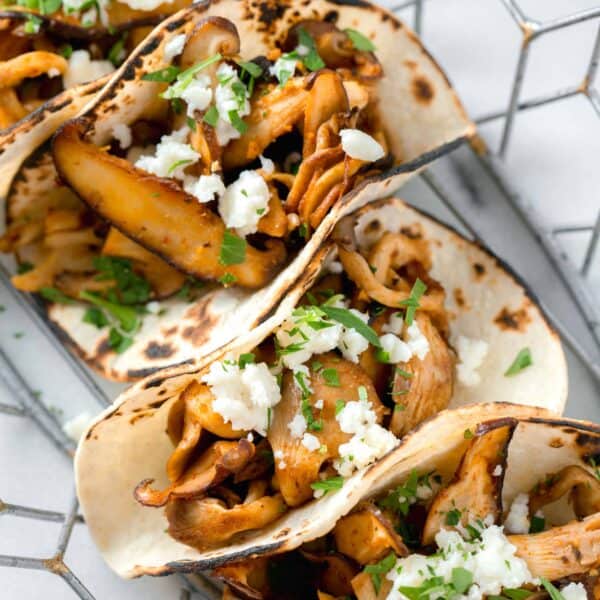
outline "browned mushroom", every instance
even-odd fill
[[[13,88],[17,86],[26,78],[34,78],[54,71],[62,75],[67,70],[68,64],[65,58],[58,54],[52,52],[42,51],[36,51],[23,54],[4,62],[0,62],[0,88]]]
[[[363,571],[356,576],[352,581],[353,590],[358,600],[385,600],[392,588],[392,582],[382,577],[381,585],[378,594],[376,591],[371,577],[369,573]]]
[[[243,437],[241,440],[228,442],[224,441],[215,442],[192,464],[184,471],[180,478],[162,490],[151,489],[152,479],[143,480],[135,488],[134,497],[142,505],[155,507],[164,506],[171,498],[178,498],[189,500],[201,496],[210,488],[220,483],[231,474],[235,473],[242,469],[252,457],[255,449],[253,444]]]
[[[318,587],[333,597],[351,596],[352,592],[351,582],[353,578],[358,572],[358,568],[346,557],[339,553],[333,552],[325,554],[306,551],[302,551],[302,556],[310,562],[319,566]]]
[[[202,279],[218,279],[230,274],[240,286],[255,288],[268,283],[285,258],[285,246],[278,240],[267,240],[264,252],[247,244],[244,263],[224,266],[219,259],[225,227],[221,219],[208,208],[170,181],[153,176],[132,166],[129,162],[101,151],[98,147],[82,139],[79,122],[71,121],[55,135],[53,147],[55,160],[60,175],[90,207],[141,245],[154,252],[181,270]],[[95,182],[99,180],[111,181],[111,187],[98,188]],[[125,193],[128,199],[126,203],[120,201]]]
[[[309,408],[318,426],[308,427],[308,432],[316,437],[321,445],[321,449],[317,451],[308,450],[302,443],[302,439],[291,436],[288,426],[296,415],[302,414],[302,403],[303,392],[295,380],[292,372],[286,371],[283,376],[281,401],[274,409],[272,422],[268,437],[275,455],[280,457],[275,462],[275,469],[281,492],[287,504],[291,506],[297,506],[309,500],[313,495],[311,484],[318,480],[321,467],[328,460],[337,457],[339,445],[348,441],[352,435],[342,432],[335,417],[337,403],[340,398],[340,390],[345,390],[343,399],[347,401],[358,399],[358,388],[363,386],[367,393],[367,397],[380,421],[386,412],[378,397],[371,381],[359,365],[340,358],[333,353],[314,355],[310,373],[310,384],[313,391],[305,400],[305,407]],[[340,386],[330,386],[323,374],[335,370]],[[323,408],[319,410],[313,407],[317,400],[323,400]]]
[[[339,520],[336,525],[333,534],[338,551],[352,558],[361,565],[376,562],[392,552],[399,556],[407,556],[409,552],[402,539],[395,531],[393,525],[376,506],[369,503],[358,510]]]
[[[477,519],[483,519],[491,514],[496,522],[502,513],[501,495],[503,476],[506,466],[507,448],[517,422],[509,419],[496,423],[490,423],[479,428],[465,453],[455,474],[454,480],[437,494],[430,507],[421,538],[424,546],[433,543],[436,534],[444,527],[451,527],[460,523],[464,526]],[[501,472],[496,471],[499,466]],[[453,515],[453,519],[448,518]]]
[[[517,548],[516,554],[526,561],[530,571],[538,577],[544,577],[551,581],[578,574],[587,572],[600,566],[600,512],[579,521],[574,521],[559,527],[555,527],[543,532],[535,534],[513,535],[508,536],[509,541]]]
[[[250,490],[244,503],[229,506],[223,501],[216,498],[206,498],[191,501],[178,499],[173,500],[168,503],[166,509],[166,515],[169,522],[168,533],[176,540],[201,550],[221,545],[227,543],[238,533],[261,528],[277,519],[287,508],[280,494],[272,496],[253,494],[252,487],[262,483],[256,480],[250,486]]]
[[[535,514],[542,507],[555,501],[566,494],[570,496],[576,516],[582,518],[600,512],[600,480],[580,466],[572,465],[564,468],[535,487],[530,495],[529,508],[531,514]]]
[[[270,558],[266,557],[258,557],[248,560],[224,565],[217,568],[213,571],[213,576],[223,581],[234,591],[244,598],[251,600],[260,600],[266,597],[269,591],[268,571]]]
[[[422,360],[415,356],[406,363],[398,364],[394,372],[392,397],[396,405],[389,428],[397,437],[401,437],[418,424],[448,407],[453,392],[454,374],[454,355],[426,313],[418,313],[414,318],[423,336],[429,341],[429,352]]]

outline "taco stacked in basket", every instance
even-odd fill
[[[590,425],[552,420],[563,411],[567,392],[566,365],[559,338],[521,281],[487,250],[388,194],[430,161],[475,133],[447,79],[411,32],[388,13],[365,2],[224,2],[207,2],[178,12],[157,26],[109,77],[63,92],[6,133],[0,141],[0,172],[6,204],[6,227],[0,249],[15,255],[20,266],[13,285],[44,298],[50,318],[81,356],[110,379],[141,379],[91,424],[77,448],[76,475],[81,506],[94,539],[110,566],[124,577],[216,568],[231,593],[243,598],[519,598],[563,589],[567,600],[593,584],[599,552],[594,526],[596,430]],[[567,495],[574,501],[574,511],[546,506]],[[554,542],[561,552],[558,562],[544,554]],[[507,564],[481,565],[496,552]],[[519,459],[531,453],[541,456],[533,466]]]

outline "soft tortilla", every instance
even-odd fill
[[[108,564],[120,575],[127,577],[211,568],[225,561],[290,549],[326,533],[335,520],[352,508],[364,493],[376,486],[391,462],[407,461],[421,446],[434,445],[439,452],[445,447],[443,435],[420,435],[414,443],[410,435],[385,459],[347,480],[342,491],[290,512],[266,529],[249,535],[242,541],[224,548],[201,553],[177,542],[165,533],[167,523],[163,511],[144,508],[133,499],[133,488],[144,478],[154,478],[159,486],[166,483],[165,465],[173,447],[165,431],[169,408],[181,390],[214,360],[223,355],[218,351],[195,366],[168,370],[137,383],[96,420],[80,443],[76,457],[76,478],[81,506],[93,537]],[[507,416],[544,418],[563,410],[567,391],[566,365],[559,339],[520,283],[488,252],[446,227],[397,200],[391,199],[366,206],[350,217],[357,222],[358,239],[365,241],[362,229],[368,221],[373,230],[375,220],[390,230],[407,229],[429,241],[433,264],[433,273],[452,298],[454,289],[460,289],[463,302],[451,307],[451,339],[460,334],[487,341],[490,349],[480,369],[482,379],[479,385],[468,388],[458,383],[450,407],[485,402],[489,404],[452,411],[445,418],[420,426],[421,430],[432,431],[442,426],[451,433],[460,426],[460,432],[482,420]],[[236,340],[223,351],[237,355],[251,350],[282,322],[316,277],[319,267],[328,257],[328,247],[323,247],[302,279],[290,292],[273,316],[254,331]],[[524,346],[531,348],[534,364],[516,377],[504,377],[503,373]],[[498,315],[505,309],[512,313],[525,315],[518,327],[506,328],[505,318],[498,321]],[[531,405],[527,407],[505,403],[509,401]]]
[[[336,18],[339,28],[356,28],[373,40],[386,75],[378,84],[382,112],[393,153],[403,161],[401,165],[366,182],[345,196],[325,219],[301,252],[269,286],[255,293],[235,289],[212,291],[191,305],[175,298],[164,303],[167,313],[160,317],[147,316],[130,349],[121,355],[115,354],[108,345],[108,332],[82,322],[84,306],[49,305],[49,318],[62,330],[67,341],[92,367],[113,380],[134,380],[171,365],[186,363],[193,366],[204,356],[259,325],[277,304],[309,262],[341,216],[396,189],[417,170],[436,157],[441,146],[459,144],[475,131],[447,78],[411,30],[385,10],[362,1],[349,3],[321,0],[253,3],[248,0],[215,0],[181,11],[156,28],[111,78],[109,83],[83,114],[88,127],[87,138],[101,145],[111,137],[114,124],[134,121],[147,100],[156,95],[159,84],[141,81],[142,74],[164,68],[163,49],[168,40],[181,33],[190,31],[199,20],[211,15],[219,15],[234,21],[240,34],[243,56],[249,59],[261,54],[296,21],[306,18]],[[38,122],[34,127],[42,130],[44,139],[53,133],[60,124],[55,120]],[[15,173],[4,170],[0,145],[0,173],[9,182]],[[38,146],[32,142],[28,147],[30,151]]]

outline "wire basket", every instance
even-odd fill
[[[600,54],[600,25],[590,55],[580,57],[581,65],[571,86],[538,96],[524,97],[523,91],[527,76],[531,49],[542,38],[549,39],[559,31],[587,22],[600,23],[600,6],[542,22],[528,17],[517,0],[501,0],[520,33],[520,46],[507,106],[475,117],[475,122],[482,126],[493,123],[501,124],[498,149],[489,149],[482,138],[477,138],[470,146],[451,151],[424,172],[402,192],[404,197],[453,222],[468,238],[484,240],[493,247],[498,245],[502,256],[510,251],[510,242],[498,235],[500,228],[529,239],[528,268],[542,278],[551,277],[562,283],[552,288],[550,318],[566,345],[587,370],[591,381],[600,382],[600,304],[594,294],[590,279],[593,264],[597,264],[600,242],[600,201],[593,222],[574,224],[567,222],[549,226],[539,212],[539,203],[522,195],[510,184],[505,162],[522,114],[576,97],[585,98],[600,119],[600,95],[595,86]],[[45,571],[61,578],[65,585],[64,597],[77,597],[87,600],[102,597],[91,592],[91,587],[66,564],[65,555],[76,529],[85,527],[74,492],[70,492],[70,500],[65,512],[43,509],[44,499],[34,498],[29,506],[0,501],[0,515],[6,519],[27,519],[36,523],[36,528],[46,523],[60,524],[52,551],[44,557],[29,557],[10,554],[0,555],[0,567]],[[0,349],[0,379],[15,402],[0,403],[0,418],[28,420],[54,445],[55,453],[72,457],[75,445],[63,430],[60,418],[28,383],[5,351]],[[30,324],[42,333],[58,357],[66,364],[99,408],[109,405],[113,388],[99,382],[86,366],[67,351],[46,319],[42,307],[33,297],[19,293],[10,284],[10,269],[0,262],[0,283],[3,296],[22,307]],[[174,575],[161,591],[161,598],[219,598],[219,586],[206,577]],[[415,30],[421,34],[424,23],[425,0],[413,0],[400,4],[386,3],[405,20],[412,18]],[[565,236],[579,236],[583,241],[579,264],[564,244]],[[148,588],[134,583],[127,588],[127,598],[142,598]],[[486,204],[477,203],[477,190],[483,186],[493,198]],[[11,489],[1,489],[0,497],[10,499]],[[571,311],[567,320],[565,310]]]

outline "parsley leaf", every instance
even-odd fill
[[[124,46],[127,38],[127,31],[121,37],[110,49],[107,56],[108,60],[117,68],[123,61],[126,55]]]
[[[241,354],[238,360],[238,364],[240,369],[244,369],[248,364],[251,364],[255,362],[255,355],[252,353],[244,353],[242,354]]]
[[[219,116],[219,112],[215,105],[211,105],[205,113],[203,117],[203,121],[210,125],[210,126],[215,127],[218,121]]]
[[[176,170],[180,167],[184,165],[190,164],[194,161],[190,159],[182,159],[177,161],[170,165],[167,171],[167,175],[170,175]]]
[[[533,364],[530,348],[526,347],[521,349],[512,363],[509,367],[503,375],[507,377],[513,376],[519,373],[526,368]]]
[[[473,583],[473,576],[472,572],[465,569],[461,567],[456,567],[452,569],[451,576],[452,584],[455,590],[459,594],[463,594],[467,592]]]
[[[340,387],[339,372],[334,368],[327,368],[322,370],[321,374],[326,384],[331,387]]]
[[[327,479],[322,480],[314,482],[310,485],[313,490],[323,490],[325,494],[331,491],[335,491],[340,489],[343,487],[344,481],[343,477],[339,476],[334,476]]]
[[[170,66],[153,72],[147,73],[142,76],[142,80],[146,81],[150,81],[170,83],[174,81],[180,73],[180,69],[175,66]]]
[[[376,333],[369,325],[365,323],[348,309],[324,305],[323,304],[320,308],[329,318],[340,323],[346,327],[354,330],[365,338],[375,347],[380,348],[381,344]]]
[[[46,300],[60,304],[73,304],[74,300],[66,295],[61,291],[55,288],[51,287],[44,287],[39,290],[40,295]]]
[[[109,321],[102,310],[96,307],[89,307],[86,311],[83,317],[82,321],[93,325],[100,329],[108,325]]]
[[[355,49],[361,51],[373,51],[377,49],[371,40],[358,31],[350,28],[343,30],[351,41]]]
[[[137,311],[133,307],[117,304],[109,301],[92,292],[82,291],[80,294],[80,298],[89,302],[103,309],[110,314],[119,322],[122,329],[127,332],[133,332],[139,325],[139,319]]]
[[[318,53],[314,39],[312,37],[304,28],[300,27],[298,30],[298,40],[300,45],[308,49],[308,53],[300,57],[305,67],[311,71],[315,71],[324,68],[326,65]]]
[[[133,343],[133,339],[121,333],[114,327],[110,329],[109,334],[108,342],[110,347],[118,354],[125,352]]]
[[[243,134],[248,130],[248,126],[241,118],[236,110],[227,111],[231,125],[240,133]]]
[[[381,588],[382,576],[388,573],[394,566],[396,562],[396,555],[392,552],[375,564],[365,566],[364,572],[369,573],[376,595],[378,595]]]
[[[406,307],[405,321],[407,326],[412,325],[417,308],[419,308],[419,300],[425,292],[427,288],[426,284],[418,278],[417,278],[414,283],[409,296],[406,300],[400,302],[400,305]]]
[[[222,285],[227,286],[234,284],[237,280],[236,276],[228,272],[221,276],[218,280]]]
[[[246,240],[225,229],[220,250],[219,261],[221,265],[232,265],[244,263],[246,256]]]
[[[542,585],[549,595],[552,600],[565,600],[563,594],[547,579],[541,576],[540,580]]]

